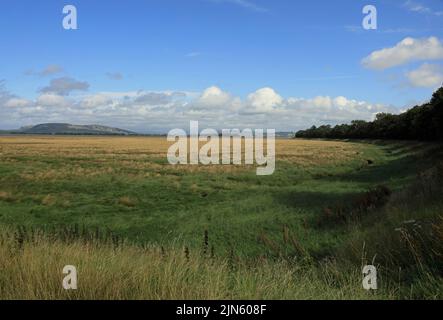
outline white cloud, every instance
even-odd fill
[[[332,107],[333,103],[332,104],[332,99],[328,96],[317,96],[312,100],[313,104],[315,107],[328,109]]]
[[[229,93],[225,92],[218,87],[212,86],[204,90],[197,102],[197,108],[201,109],[221,107],[226,106],[232,99]]]
[[[267,87],[260,89],[255,92],[250,94],[247,99],[248,104],[253,107],[254,111],[258,113],[263,112],[268,112],[272,111],[275,107],[279,106],[283,101],[283,98],[274,91],[274,89]]]
[[[417,69],[409,72],[406,75],[410,85],[416,87],[420,87],[437,88],[443,84],[443,67],[440,65],[430,64],[426,63],[422,65]]]
[[[84,107],[91,108],[92,108],[109,104],[112,100],[112,99],[104,94],[99,93],[97,94],[91,95],[84,98],[81,103]]]
[[[134,101],[137,104],[142,105],[161,106],[170,104],[176,99],[183,98],[187,98],[187,93],[183,92],[168,91],[166,92],[143,92],[139,91]]]
[[[399,110],[391,106],[387,106],[380,104],[374,104],[363,101],[359,101],[354,99],[350,99],[343,96],[334,97],[320,96],[311,99],[295,98],[289,98],[284,103],[284,110],[290,110],[293,118],[296,119],[299,127],[304,122],[305,126],[312,124],[333,123],[331,124],[349,122],[353,120],[372,120],[378,112],[388,112],[395,113]]]
[[[390,106],[355,100],[342,96],[335,97],[319,96],[311,98],[283,97],[270,87],[261,88],[242,99],[214,86],[206,89],[197,95],[190,93],[170,91],[159,92],[141,91],[119,92],[100,92],[84,95],[77,95],[70,97],[49,93],[42,94],[33,101],[11,96],[8,92],[7,99],[0,99],[0,127],[9,127],[49,122],[65,122],[77,124],[101,124],[115,126],[143,132],[156,132],[163,133],[173,128],[188,128],[190,120],[199,120],[202,126],[216,128],[273,128],[284,131],[301,129],[313,125],[344,123],[357,119],[372,120],[377,112],[397,112],[398,110]],[[17,107],[11,109],[12,103]]]
[[[348,99],[342,96],[341,96],[334,98],[334,105],[342,108],[347,106],[349,103]]]
[[[403,40],[393,47],[372,52],[370,55],[362,60],[363,65],[368,68],[382,70],[415,61],[424,60],[434,60],[443,59],[443,44],[435,37],[431,37],[423,39],[416,39],[408,37]]]
[[[32,104],[32,101],[26,99],[16,98],[12,98],[7,101],[6,101],[4,105],[7,107],[13,108],[17,108],[24,107],[28,106]]]
[[[36,105],[46,107],[64,107],[68,104],[64,97],[60,95],[54,94],[43,94],[38,97],[36,101]]]

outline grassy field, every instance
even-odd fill
[[[253,166],[172,166],[167,163],[166,154],[169,144],[165,138],[123,137],[96,137],[0,136],[0,223],[2,227],[0,247],[0,298],[149,298],[154,299],[185,298],[232,298],[309,299],[374,298],[387,299],[410,298],[442,298],[442,247],[443,239],[441,169],[441,146],[413,143],[379,143],[291,140],[277,140],[276,149],[277,161],[274,176],[257,177]],[[70,294],[59,287],[61,268],[67,264],[79,265],[83,287]],[[370,262],[380,267],[381,287],[374,295],[361,289],[361,266]]]

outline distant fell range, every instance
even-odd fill
[[[76,125],[65,123],[45,123],[32,126],[27,126],[14,130],[0,130],[0,134],[7,135],[27,135],[25,134],[34,135],[97,135],[120,136],[158,136],[160,137],[167,136],[167,134],[159,134],[151,133],[143,134],[123,129],[113,127],[98,125]],[[295,133],[289,132],[276,132],[276,138],[293,138]]]
[[[0,133],[13,134],[31,134],[54,135],[115,135],[122,136],[133,135],[137,135],[137,133],[127,130],[111,127],[99,125],[76,125],[64,123],[45,123],[32,126],[23,127],[17,130],[0,131]]]

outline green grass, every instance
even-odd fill
[[[28,157],[15,157],[13,165],[0,162],[1,188],[14,194],[18,201],[0,201],[0,223],[41,227],[78,224],[85,227],[110,229],[120,236],[139,242],[166,243],[178,239],[191,246],[200,246],[204,231],[208,230],[211,240],[217,251],[225,252],[232,247],[240,254],[256,256],[264,250],[256,239],[264,232],[271,237],[279,237],[283,226],[287,226],[297,234],[304,247],[314,251],[337,244],[342,239],[342,230],[318,231],[304,226],[322,211],[326,205],[340,201],[344,201],[376,184],[388,184],[393,187],[400,187],[415,175],[414,161],[403,154],[388,154],[385,148],[367,144],[361,144],[356,146],[360,153],[356,160],[335,165],[298,167],[283,161],[277,163],[275,174],[269,177],[257,177],[252,170],[231,174],[200,172],[179,175],[180,187],[174,186],[173,174],[150,178],[128,177],[130,171],[118,162],[114,163],[113,173],[89,177],[75,176],[68,179],[23,181],[18,174],[30,170],[34,172],[52,170],[62,170],[65,165],[74,163],[84,168],[97,170],[103,165],[92,158],[63,158],[46,156]],[[118,202],[121,197],[130,197],[135,204],[130,206]],[[374,160],[374,165],[361,168],[365,158]],[[54,200],[42,205],[42,199],[50,194]]]
[[[202,282],[218,281],[220,291],[208,293],[199,292],[197,287],[190,289],[182,283],[171,284],[177,291],[152,295],[154,289],[135,293],[136,298],[310,298],[438,298],[441,287],[441,248],[432,237],[428,239],[421,234],[414,239],[416,248],[405,246],[395,230],[402,227],[404,222],[412,219],[438,227],[443,206],[440,180],[431,184],[437,185],[435,194],[417,191],[417,173],[432,167],[441,159],[441,146],[413,143],[348,142],[356,154],[351,159],[320,164],[308,161],[301,164],[278,160],[274,176],[257,177],[253,168],[235,172],[205,170],[190,172],[173,169],[160,158],[153,156],[137,160],[148,164],[141,168],[127,167],[122,159],[102,161],[97,154],[62,157],[45,153],[34,155],[9,155],[0,159],[0,224],[9,227],[23,226],[27,229],[40,229],[59,234],[68,227],[88,230],[92,233],[98,228],[124,240],[129,251],[148,244],[158,249],[161,245],[174,256],[181,257],[185,246],[195,255],[202,250],[205,230],[208,235],[210,249],[223,270],[216,270],[198,257],[194,273],[203,265]],[[367,212],[360,219],[343,224],[319,226],[325,208],[350,204],[362,194],[377,185],[385,185],[394,192],[387,205]],[[386,279],[377,296],[370,296],[359,289],[361,263],[370,263],[374,258]],[[79,169],[98,173],[94,175],[73,174],[67,178],[33,178],[44,172],[57,173],[71,170],[75,173]],[[104,293],[96,294],[100,298],[132,298],[126,288],[116,289],[115,295]],[[40,244],[29,243],[29,249],[65,250],[63,242],[53,249],[43,240]],[[256,266],[257,259],[265,259],[270,266],[248,275],[249,265]],[[109,247],[93,257],[80,257],[100,264],[100,255],[113,256]],[[260,281],[275,281],[274,287],[253,293]],[[232,274],[226,257],[235,257],[237,270]],[[159,290],[165,280],[160,277],[155,287]],[[131,254],[122,252],[129,265]],[[128,272],[137,266],[120,266]],[[179,274],[169,274],[179,283]],[[406,234],[414,235],[415,230],[406,230]],[[220,272],[220,278],[213,279],[215,272]],[[79,297],[90,297],[84,291]],[[0,295],[7,297],[6,288]],[[65,297],[59,291],[55,297]],[[131,161],[130,153],[124,160]],[[72,238],[75,244],[80,236]],[[189,296],[182,293],[189,289]],[[299,287],[293,281],[301,282]]]

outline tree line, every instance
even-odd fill
[[[348,124],[337,125],[333,127],[329,125],[324,125],[318,127],[314,126],[309,129],[298,131],[295,135],[296,138],[321,138],[344,139],[385,139],[443,141],[443,86],[434,93],[430,102],[419,106],[416,106],[403,113],[397,115],[388,113],[378,113],[374,121],[355,120]]]

